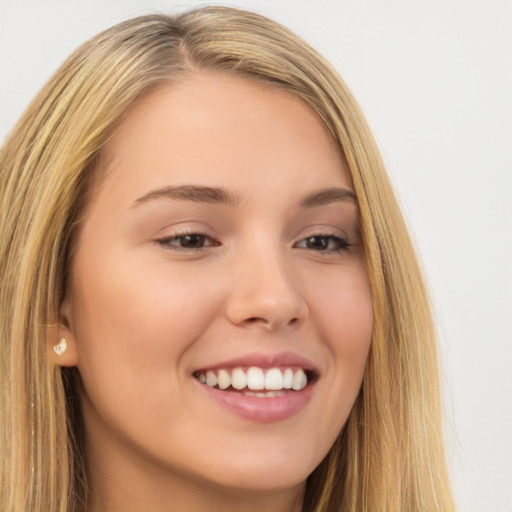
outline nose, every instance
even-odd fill
[[[230,273],[230,293],[226,308],[226,315],[230,322],[238,326],[258,326],[270,331],[274,331],[292,326],[297,327],[309,316],[309,309],[303,295],[299,289],[298,277],[294,271],[292,262],[287,260],[286,256],[276,251],[261,251],[240,257],[232,267]]]

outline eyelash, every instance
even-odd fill
[[[314,239],[327,239],[327,247],[333,243],[335,247],[330,249],[324,250],[317,250],[309,248],[315,252],[321,253],[323,255],[327,255],[339,253],[348,250],[349,247],[353,245],[348,240],[348,239],[335,234],[325,234],[319,233],[307,237],[301,240],[297,244],[293,245],[296,246],[300,243],[310,241]],[[303,248],[308,249],[308,246]]]
[[[206,250],[210,247],[218,246],[222,244],[206,233],[196,232],[191,231],[177,234],[173,236],[155,240],[157,244],[171,251],[186,252],[198,252]],[[295,247],[312,250],[314,252],[324,255],[329,255],[343,252],[349,249],[353,244],[349,242],[347,238],[342,237],[336,234],[317,233],[300,240],[293,246]],[[327,250],[318,250],[306,247],[299,247],[299,244],[313,240],[314,239],[327,239],[327,246],[334,244],[335,247]],[[187,237],[196,237],[203,241],[209,241],[209,243],[200,247],[185,247],[178,245]]]
[[[197,252],[206,250],[208,247],[217,246],[221,244],[219,242],[209,235],[205,233],[191,231],[176,234],[173,236],[155,240],[156,243],[169,250],[175,251],[186,252],[190,252],[194,251]],[[184,247],[179,245],[179,240],[183,241],[187,237],[197,237],[209,241],[209,243],[200,247]]]

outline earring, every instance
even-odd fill
[[[58,356],[61,356],[67,349],[67,343],[65,338],[61,338],[58,344],[53,347],[53,349]]]

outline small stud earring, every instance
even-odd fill
[[[53,349],[58,356],[61,356],[67,349],[67,343],[65,338],[61,338],[59,342],[56,346],[53,347]]]

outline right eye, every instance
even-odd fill
[[[170,250],[185,251],[197,251],[212,246],[219,245],[217,242],[207,235],[202,233],[187,233],[185,234],[181,234],[174,236],[156,240],[156,243]]]

